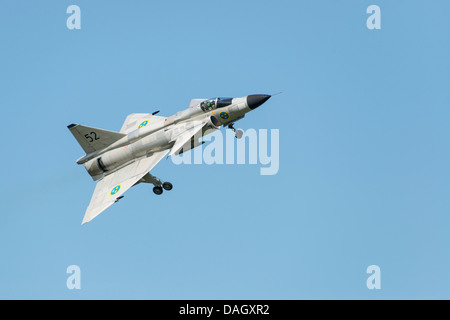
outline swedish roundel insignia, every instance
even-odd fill
[[[118,185],[116,186],[111,190],[110,195],[112,196],[119,192],[119,191],[121,187],[121,185]]]
[[[230,119],[228,118],[230,117],[229,114],[226,112],[224,111],[219,113],[219,117],[224,120]]]
[[[138,129],[144,127],[148,124],[148,122],[150,121],[146,120],[144,121],[139,125]]]

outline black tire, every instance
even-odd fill
[[[161,186],[156,186],[153,188],[153,192],[158,195],[161,195],[163,192],[163,190]]]
[[[163,188],[168,191],[172,190],[173,186],[170,182],[164,182],[163,184]]]
[[[244,133],[242,130],[236,130],[235,135],[235,136],[237,139],[241,139]]]

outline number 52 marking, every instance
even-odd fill
[[[90,142],[93,142],[95,140],[99,140],[99,138],[98,138],[96,133],[94,132],[89,133],[91,134],[85,134],[85,138]]]

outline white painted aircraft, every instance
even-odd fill
[[[243,118],[246,114],[266,102],[272,96],[260,94],[237,98],[192,99],[189,108],[169,117],[155,116],[159,111],[150,114],[140,113],[131,114],[126,119],[120,131],[116,132],[74,124],[69,125],[68,128],[86,153],[86,155],[77,160],[77,164],[82,164],[97,184],[90,203],[86,211],[82,224],[90,221],[110,206],[122,198],[124,193],[133,186],[141,182],[154,184],[153,193],[160,195],[165,190],[171,190],[174,186],[169,182],[164,182],[149,173],[166,155],[179,154],[202,144],[199,138],[223,126],[234,130],[237,138],[242,138],[243,131],[233,128],[234,122]]]

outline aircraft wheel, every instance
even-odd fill
[[[161,186],[156,186],[153,188],[153,192],[158,195],[161,195],[163,192],[163,190]]]
[[[241,139],[244,133],[242,130],[236,130],[235,132],[235,136],[237,139]]]
[[[168,191],[172,190],[173,186],[170,182],[164,182],[163,184],[163,188]]]

